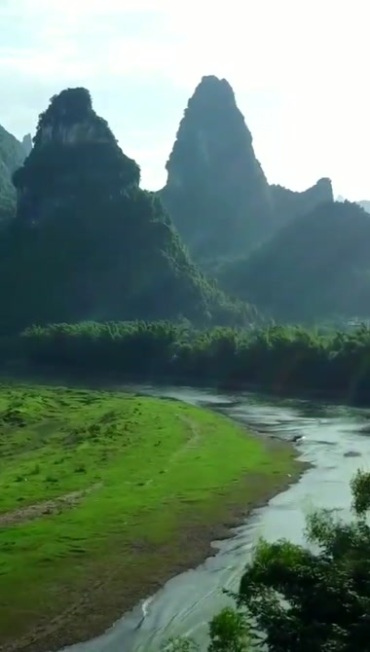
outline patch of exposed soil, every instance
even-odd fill
[[[78,504],[84,496],[99,488],[101,484],[96,484],[86,489],[65,494],[56,498],[44,501],[4,513],[0,515],[0,528],[8,527],[23,523],[45,516],[55,515],[72,508]]]

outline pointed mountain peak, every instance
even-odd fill
[[[168,177],[162,197],[177,227],[193,253],[200,258],[222,255],[234,255],[245,251],[260,241],[270,220],[271,210],[268,183],[254,152],[251,134],[236,103],[233,90],[227,80],[207,75],[200,81],[188,103],[179,127],[174,145],[166,166]]]
[[[330,178],[324,177],[319,179],[313,187],[316,188],[326,196],[326,200],[329,201],[334,201],[334,196],[332,186],[332,182]]]
[[[45,145],[52,141],[64,144],[72,144],[80,142],[116,142],[114,137],[106,121],[95,113],[89,91],[84,88],[67,88],[57,95],[53,96],[47,109],[40,116],[34,141],[35,146]]]
[[[231,86],[227,80],[223,78],[221,79],[213,75],[209,75],[207,76],[203,76],[189,101],[189,104],[204,98],[207,103],[211,103],[219,101],[223,103],[226,101],[236,104],[234,92]]]
[[[93,108],[89,91],[83,88],[65,90],[52,98],[47,109],[40,115],[33,147],[21,168],[17,170],[13,177],[13,181],[18,193],[17,212],[18,217],[34,222],[53,213],[49,208],[50,203],[59,204],[68,201],[73,197],[104,197],[107,201],[119,195],[130,187],[139,185],[140,177],[140,167],[122,152],[107,122],[96,114]]]

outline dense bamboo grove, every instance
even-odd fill
[[[56,324],[45,327],[32,327],[23,332],[17,343],[17,351],[32,364],[58,367],[104,375],[108,372],[117,372],[123,375],[203,382],[215,381],[225,384],[254,384],[280,389],[308,389],[347,392],[349,400],[364,395],[370,388],[370,328],[363,325],[349,332],[309,330],[296,326],[271,326],[264,329],[240,330],[221,328],[198,331],[185,324],[180,326],[165,322],[109,322],[105,323],[86,322],[77,324]]]

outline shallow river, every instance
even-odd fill
[[[284,536],[297,543],[304,542],[305,513],[316,506],[339,510],[346,518],[349,514],[350,498],[349,481],[359,467],[368,469],[370,461],[370,410],[359,409],[298,400],[278,400],[253,394],[219,394],[215,392],[183,388],[154,389],[141,387],[140,391],[179,399],[198,405],[219,405],[226,414],[249,425],[255,430],[286,439],[303,436],[296,444],[300,459],[310,462],[313,466],[305,472],[300,481],[271,500],[267,506],[254,511],[244,524],[236,529],[231,539],[213,544],[218,553],[197,568],[175,577],[154,595],[146,599],[102,636],[91,641],[65,648],[69,652],[152,652],[158,652],[163,641],[173,636],[190,635],[200,642],[205,641],[207,634],[207,622],[227,601],[222,592],[223,588],[236,589],[244,567],[258,537],[262,535],[270,541]]]

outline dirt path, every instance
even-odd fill
[[[188,450],[188,449],[197,445],[200,439],[200,435],[195,425],[192,420],[187,418],[183,416],[178,415],[179,420],[181,420],[188,428],[191,432],[191,436],[188,441],[172,454],[168,461],[168,466],[161,473],[167,473],[171,465]],[[145,482],[145,486],[152,484],[155,478],[153,477]]]
[[[8,512],[0,514],[0,529],[27,522],[43,516],[55,515],[72,508],[78,504],[84,496],[99,488],[102,484],[98,483],[86,489],[65,494],[54,499],[44,501]]]
[[[177,458],[184,454],[189,448],[195,447],[198,443],[200,439],[200,434],[193,421],[190,419],[183,416],[179,416],[179,419],[187,426],[191,433],[191,436],[187,442],[173,454],[169,460],[170,464],[174,462]]]

